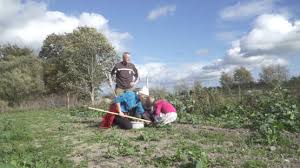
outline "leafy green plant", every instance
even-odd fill
[[[247,161],[243,164],[243,167],[246,168],[259,168],[257,167],[261,168],[265,168],[269,166],[263,161],[261,160],[249,160]]]
[[[225,105],[221,111],[222,111],[222,113],[220,117],[225,122],[224,126],[230,128],[240,128],[246,125],[247,121],[248,121],[246,116],[247,112],[247,110],[241,105]]]
[[[203,120],[200,115],[191,114],[189,113],[179,112],[178,115],[178,121],[179,123],[190,124],[200,124],[202,121]]]
[[[126,139],[114,134],[113,134],[105,138],[108,140],[109,140],[110,146],[108,149],[108,151],[106,153],[106,157],[109,158],[114,158],[118,156],[125,156],[136,155],[139,150],[138,146],[136,146],[132,145],[128,139]]]
[[[179,162],[181,163],[180,166],[181,167],[202,167],[200,168],[208,167],[209,163],[208,155],[197,146],[192,146],[194,145],[190,146],[182,146],[181,148],[177,149],[176,153],[170,156],[163,156],[155,158],[155,166],[158,167],[169,167],[174,165]]]
[[[283,130],[294,131],[298,129],[296,124],[297,116],[299,116],[299,112],[297,110],[296,103],[295,105],[294,100],[290,95],[287,90],[279,87],[271,91],[269,91],[257,97],[256,101],[251,107],[247,107],[253,111],[249,117],[251,122],[251,128],[257,131],[260,137],[264,139],[268,144],[276,143],[278,141]]]
[[[156,134],[153,132],[149,133],[151,132],[144,132],[143,134],[139,135],[136,139],[136,140],[141,141],[147,141],[145,142],[154,141],[158,141],[159,139],[158,135],[154,135]]]

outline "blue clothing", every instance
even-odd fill
[[[129,112],[131,109],[136,108],[136,113],[141,114],[145,113],[144,112],[144,109],[140,100],[135,92],[131,91],[126,91],[121,95],[115,98],[114,101],[116,103],[120,103],[122,113],[123,112]]]

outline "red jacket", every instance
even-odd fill
[[[160,116],[160,113],[165,113],[176,112],[176,110],[174,106],[170,103],[167,101],[163,99],[159,99],[161,100],[157,100],[155,103],[155,116]]]

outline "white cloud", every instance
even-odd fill
[[[144,85],[146,81],[146,77],[150,78],[149,79],[150,87],[163,86],[171,87],[175,86],[178,82],[182,81],[189,84],[193,84],[194,81],[203,81],[216,80],[219,76],[221,73],[221,71],[215,70],[207,70],[203,69],[205,63],[197,62],[199,63],[179,63],[173,64],[175,63],[150,62],[152,63],[141,64],[137,65],[137,66],[141,80],[140,85]]]
[[[176,9],[176,5],[167,5],[165,6],[164,6],[154,9],[151,11],[149,13],[147,17],[148,20],[152,21],[158,19],[160,17],[169,15],[173,15],[175,13]]]
[[[292,20],[284,15],[278,14],[262,14],[256,18],[249,32],[243,34],[239,39],[236,35],[236,40],[232,41],[231,46],[227,51],[225,55],[222,59],[217,59],[210,63],[179,63],[175,65],[170,63],[161,63],[140,65],[139,67],[142,68],[141,73],[144,74],[148,71],[150,81],[154,81],[155,84],[160,83],[170,83],[172,87],[179,81],[185,81],[190,82],[195,80],[199,80],[205,83],[207,81],[212,81],[216,84],[222,71],[229,72],[240,66],[244,66],[250,70],[258,70],[263,66],[278,64],[283,65],[288,65],[290,56],[294,56],[300,53],[300,20]],[[199,50],[199,53],[203,54],[204,50]],[[146,76],[142,76],[142,78]]]
[[[289,20],[285,17],[281,15],[270,14],[266,14],[258,17],[255,22],[254,28],[250,31],[248,35],[245,36],[240,39],[241,51],[247,57],[254,55],[266,54],[269,55],[278,55],[282,57],[288,56],[294,53],[300,53],[300,20],[294,22]]]
[[[167,65],[165,63],[159,62],[151,62],[149,63],[137,65],[138,70],[139,72],[139,76],[140,78],[144,78],[148,77],[152,79],[151,80],[155,81],[159,81],[160,79],[164,78],[167,70]]]
[[[14,43],[19,45],[32,47],[35,50],[39,50],[41,46],[43,41],[49,34],[54,33],[59,33],[72,32],[76,28],[80,26],[88,26],[96,28],[100,32],[104,34],[116,49],[118,52],[123,51],[127,48],[125,44],[127,40],[131,39],[132,37],[128,32],[122,33],[111,30],[108,23],[109,22],[105,17],[100,14],[94,13],[88,13],[84,12],[77,16],[68,15],[62,12],[58,11],[49,11],[46,4],[41,2],[30,1],[12,0],[0,0],[0,43]]]
[[[200,49],[195,52],[196,55],[201,56],[207,55],[209,53],[209,49],[202,48],[204,49]]]
[[[251,1],[243,1],[243,3],[239,2],[231,6],[229,6],[223,9],[220,13],[220,17],[225,20],[236,20],[241,19],[254,17],[264,13],[269,13],[274,11],[274,0],[253,0]]]
[[[179,81],[185,81],[189,82],[199,80],[203,82],[212,81],[216,84],[220,76],[222,71],[229,72],[238,67],[243,66],[249,69],[257,72],[263,66],[278,64],[283,65],[288,65],[290,56],[295,56],[300,53],[300,20],[292,20],[284,15],[278,14],[263,14],[256,18],[249,32],[244,34],[238,38],[237,35],[234,41],[232,41],[231,46],[227,51],[225,55],[222,59],[217,59],[210,63],[180,63],[176,64],[166,63],[156,63],[155,66],[153,64],[139,65],[142,69],[141,73],[145,73],[148,72],[150,81],[154,81],[155,84],[164,83],[169,83],[172,85],[166,85],[172,87]],[[199,53],[203,54],[204,50],[199,50]]]
[[[211,64],[204,67],[204,69],[214,70],[221,69],[232,69],[238,66],[245,66],[249,68],[258,68],[262,66],[274,64],[288,65],[288,59],[290,56],[297,55],[300,51],[300,20],[292,21],[282,15],[276,14],[265,14],[258,17],[255,21],[253,27],[249,33],[243,36],[237,40],[232,42],[231,48],[227,52],[225,57],[217,62]]]

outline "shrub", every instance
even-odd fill
[[[245,107],[241,105],[237,105],[233,104],[234,105],[227,104],[222,107],[222,113],[220,117],[224,122],[225,120],[225,124],[224,126],[228,128],[240,128],[246,126],[248,123],[249,122],[247,116],[248,112],[246,108],[245,110]]]
[[[266,142],[269,144],[276,143],[280,137],[281,132],[284,130],[291,131],[295,131],[299,130],[299,126],[298,126],[296,121],[300,119],[298,111],[295,102],[295,98],[291,97],[287,90],[278,87],[273,90],[265,93],[258,96],[256,94],[256,101],[251,105],[253,106],[248,106],[249,111],[251,111],[251,115],[249,117],[251,122],[251,126],[259,135]]]
[[[0,101],[0,113],[3,112],[8,111],[10,109],[8,105],[8,102],[1,100]]]
[[[185,91],[177,92],[173,94],[169,94],[167,98],[175,107],[179,112],[185,112],[194,114],[207,115],[207,116],[219,112],[219,109],[230,99],[226,99],[217,89],[210,89],[196,87],[189,91]]]

